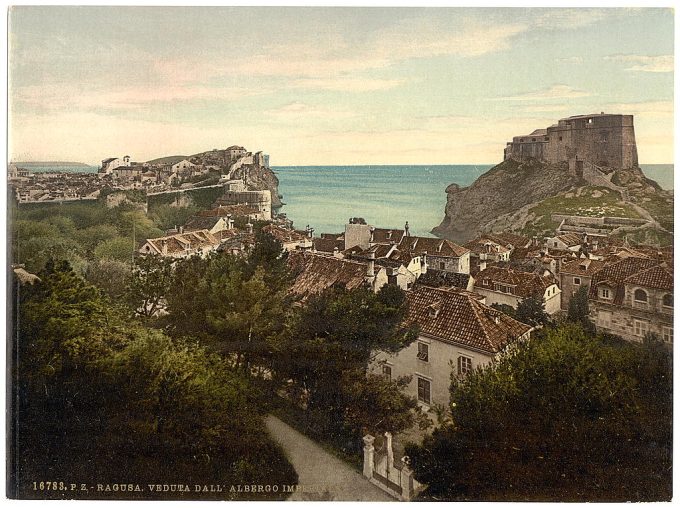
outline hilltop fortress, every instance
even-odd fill
[[[527,135],[513,137],[512,142],[508,142],[504,151],[504,160],[513,159],[521,163],[530,158],[549,163],[568,162],[570,169],[581,169],[584,161],[600,167],[629,169],[638,165],[638,160],[633,120],[633,115],[609,114],[602,113],[596,114],[571,116],[560,120],[546,129],[538,129]]]

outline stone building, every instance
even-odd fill
[[[394,354],[378,353],[370,366],[370,370],[392,379],[404,376],[413,376],[405,389],[406,393],[418,399],[419,403],[427,409],[436,405],[448,405],[450,398],[449,390],[452,371],[455,376],[463,376],[477,368],[488,364],[511,344],[529,337],[532,328],[511,318],[505,314],[485,305],[483,297],[466,291],[427,287],[420,287],[407,293],[408,313],[404,321],[405,326],[416,325],[419,329],[419,335],[411,345]]]
[[[638,165],[638,160],[633,120],[633,115],[609,114],[603,112],[599,114],[579,115],[560,119],[558,123],[545,129],[538,129],[527,135],[514,136],[512,142],[508,142],[504,151],[504,160],[513,159],[521,162],[529,158],[533,158],[550,163],[569,162],[577,166],[584,161],[597,166],[613,168],[630,168]]]
[[[180,233],[157,238],[149,239],[141,246],[138,252],[143,255],[159,255],[164,257],[177,258],[186,258],[195,255],[205,256],[209,253],[217,249],[221,243],[206,229],[202,230]]]
[[[421,256],[426,260],[427,266],[435,269],[453,273],[470,273],[470,250],[445,239],[408,236],[403,239],[400,246],[415,256]]]
[[[593,275],[589,295],[589,302],[591,318],[599,331],[614,334],[630,341],[641,342],[647,333],[654,333],[666,343],[673,344],[673,270],[659,260],[628,257],[603,268]]]
[[[511,268],[493,266],[480,271],[475,277],[474,292],[484,296],[488,305],[503,304],[516,308],[523,299],[532,297],[542,299],[545,307],[545,312],[552,315],[560,311],[560,290],[553,274],[543,275],[515,270]]]
[[[561,294],[561,310],[565,312],[568,311],[571,299],[578,290],[582,287],[590,287],[592,283],[592,278],[595,273],[605,266],[605,262],[600,260],[594,260],[587,258],[583,258],[567,262],[562,264],[559,274]]]
[[[258,211],[255,219],[269,221],[272,217],[272,199],[270,190],[246,191],[237,191],[225,190],[222,196],[214,204],[215,207],[235,205],[245,205]]]

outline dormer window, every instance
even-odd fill
[[[647,292],[642,289],[636,289],[634,293],[634,298],[635,302],[639,303],[643,303],[647,304],[648,298]]]
[[[431,305],[428,308],[428,314],[430,318],[436,318],[438,315],[440,308],[440,304],[436,303]]]
[[[599,293],[600,298],[609,300],[610,298],[611,300],[611,293],[610,288],[605,287],[601,287]]]

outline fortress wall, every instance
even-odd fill
[[[637,164],[637,153],[632,115],[607,115],[602,114],[573,117],[559,120],[558,124],[547,128],[547,142],[541,137],[537,137],[537,141],[533,142],[531,136],[518,136],[513,138],[513,142],[507,145],[504,154],[505,159],[511,157],[521,161],[528,157],[532,157],[552,163],[562,162],[575,158],[600,166],[623,168],[630,168]]]

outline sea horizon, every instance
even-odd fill
[[[316,234],[341,232],[350,217],[361,217],[377,227],[403,228],[407,220],[412,234],[423,236],[434,236],[429,232],[444,219],[444,211],[447,199],[446,188],[453,183],[466,187],[497,164],[371,164],[367,165],[307,165],[271,166],[272,171],[279,177],[279,192],[283,197],[284,205],[278,211],[293,221],[296,228],[313,227]],[[673,190],[674,164],[642,164],[641,168],[647,177],[656,181],[663,189]],[[97,172],[98,166],[52,166],[23,164],[25,168],[35,172]]]

